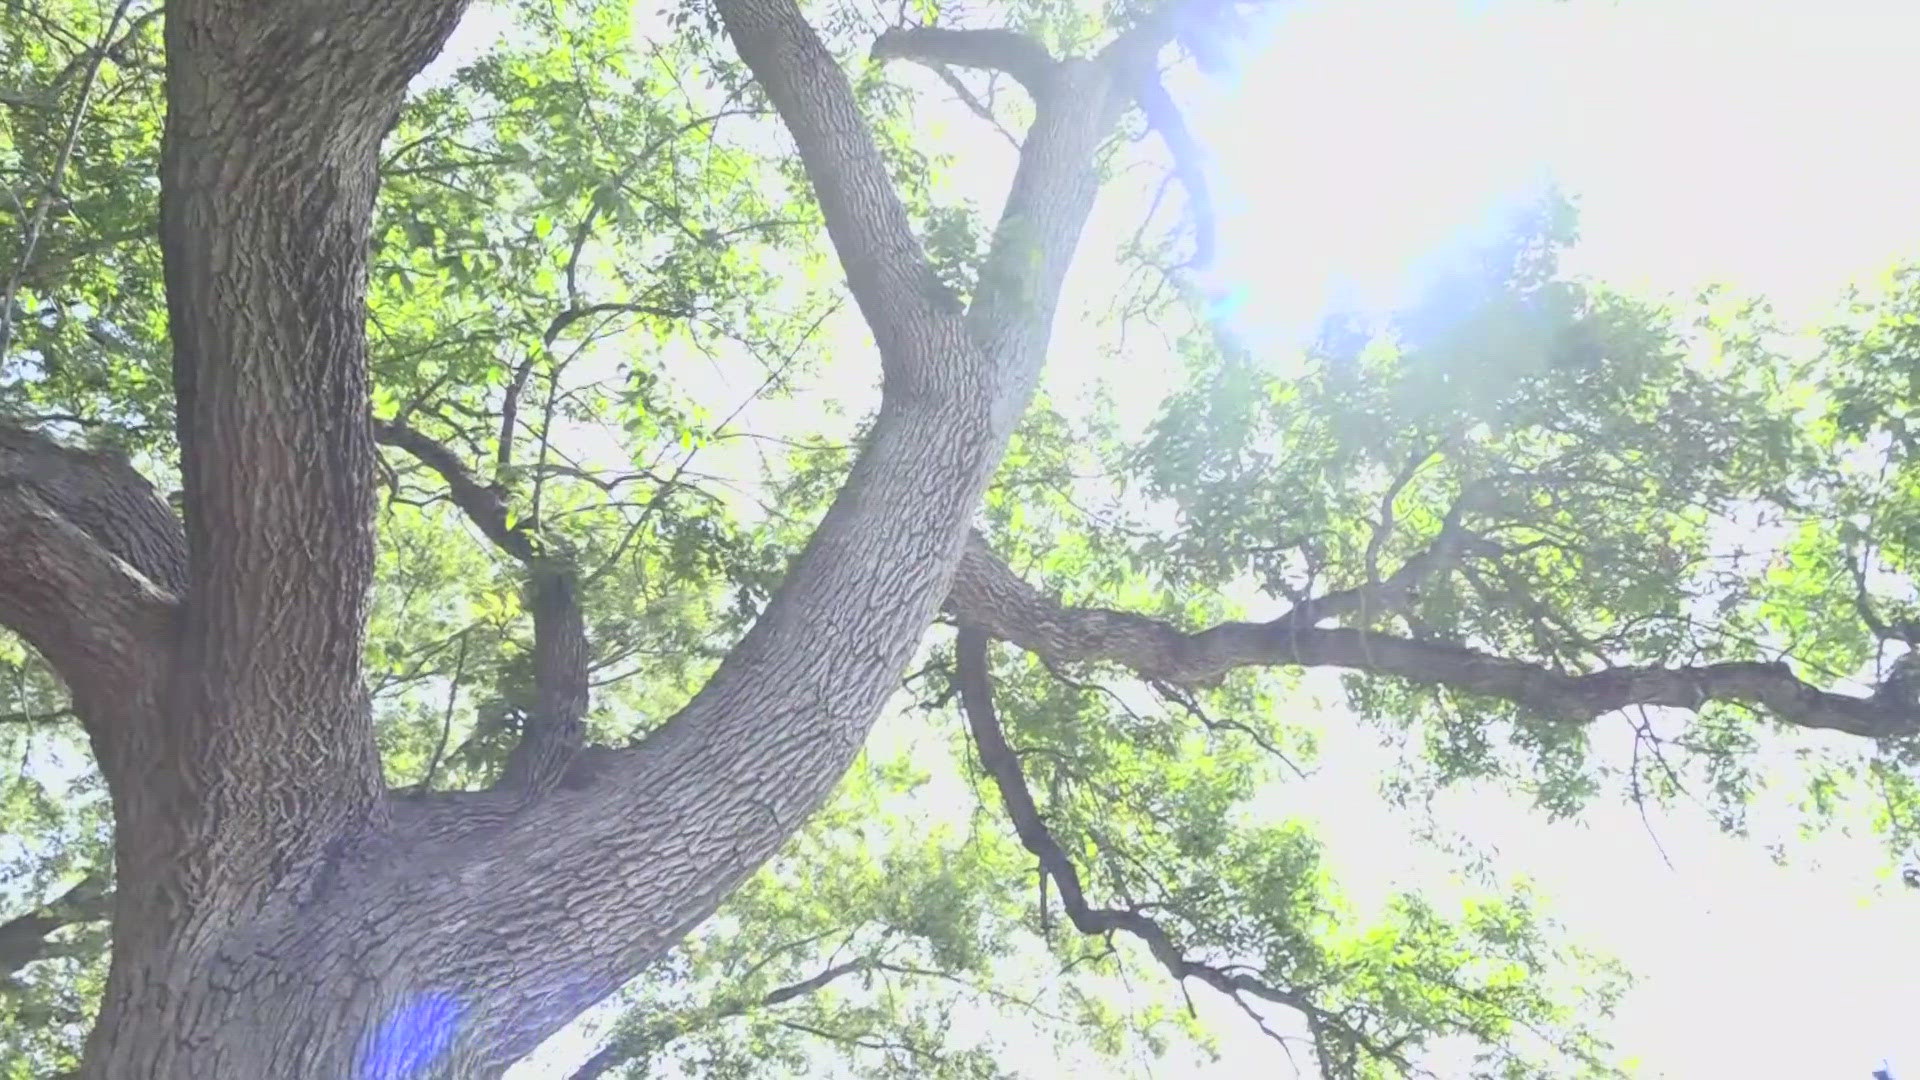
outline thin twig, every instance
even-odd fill
[[[0,361],[6,357],[11,346],[14,304],[39,238],[52,207],[60,197],[63,178],[77,144],[78,135],[91,99],[101,65],[107,56],[119,26],[131,4],[131,0],[120,0],[113,13],[97,47],[92,52],[81,88],[64,140],[39,201],[24,233],[20,257],[9,278],[0,307]]]
[[[468,634],[463,631],[458,637],[459,645],[455,670],[450,682],[441,732],[425,773],[419,784],[419,791],[424,792],[430,791],[445,754],[464,671],[468,648]]]

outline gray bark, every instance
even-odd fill
[[[112,791],[118,827],[111,976],[83,1075],[101,1078],[483,1077],[496,1074],[653,961],[708,914],[816,809],[844,773],[948,588],[976,503],[1036,385],[1062,281],[1097,189],[1093,155],[1129,103],[1129,74],[1169,36],[1159,22],[1128,33],[1096,58],[1056,62],[1035,44],[979,50],[978,64],[1019,63],[1039,106],[975,304],[966,312],[936,283],[842,73],[791,0],[721,0],[726,29],[795,137],[851,288],[877,339],[884,378],[883,408],[847,482],[764,614],[685,709],[637,747],[582,750],[586,648],[571,567],[526,545],[430,443],[372,422],[364,329],[365,262],[379,148],[408,83],[452,31],[464,0],[257,4],[226,0],[173,0],[166,9],[168,119],[163,145],[161,214],[184,478],[184,532],[138,477],[18,431],[0,445],[0,621],[24,634],[67,680]],[[502,783],[487,792],[410,797],[382,790],[360,665],[373,556],[372,485],[377,439],[439,468],[462,507],[498,545],[526,560],[536,621],[537,708]]]

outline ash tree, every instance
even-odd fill
[[[0,316],[0,661],[5,670],[0,1066],[18,1077],[497,1077],[603,1000],[620,1013],[574,1074],[1012,1076],[1075,1059],[1113,1073],[1212,1045],[1202,1001],[1325,1077],[1612,1075],[1616,1058],[1600,1035],[1620,972],[1561,940],[1531,893],[1482,872],[1465,898],[1399,893],[1364,903],[1337,892],[1310,819],[1260,810],[1316,768],[1313,698],[1327,690],[1401,753],[1381,789],[1414,817],[1451,785],[1501,788],[1557,817],[1602,798],[1702,807],[1731,832],[1776,797],[1811,831],[1862,821],[1902,852],[1914,820],[1917,469],[1909,429],[1920,277],[1896,273],[1799,350],[1757,301],[1650,302],[1557,272],[1572,213],[1548,199],[1391,320],[1336,319],[1301,357],[1274,357],[1217,327],[1189,272],[1214,246],[1203,165],[1163,69],[1244,34],[1261,10],[1204,0],[1090,8],[1023,2],[996,12],[717,0],[638,22],[627,5],[576,0],[488,9],[508,30],[455,69],[419,78],[463,17],[464,0],[262,4],[21,0],[0,13],[5,304]],[[946,182],[986,166],[940,146],[917,112],[938,97],[1009,148],[1010,178],[985,211]],[[1096,200],[1147,161],[1185,210],[1090,233]],[[1141,424],[1115,406],[1144,337],[1174,359],[1173,393]],[[1050,342],[1072,335],[1113,377],[1085,402],[1041,389]],[[1092,314],[1062,301],[1079,250],[1124,283]]]

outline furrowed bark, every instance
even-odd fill
[[[437,51],[464,8],[462,0],[243,3],[238,0],[171,0],[165,11],[168,112],[162,142],[160,219],[179,422],[188,562],[178,640],[164,712],[166,756],[149,766],[157,776],[152,800],[137,807],[116,787],[116,909],[112,972],[85,1061],[87,1077],[361,1076],[358,1044],[381,997],[335,966],[336,986],[314,981],[323,961],[371,963],[365,952],[323,949],[324,921],[291,932],[292,914],[329,891],[385,808],[360,667],[372,554],[373,454],[364,327],[365,267],[379,147],[411,78]]]
[[[380,782],[359,670],[373,557],[373,450],[364,323],[366,258],[380,142],[396,117],[406,83],[437,50],[463,9],[459,0],[258,6],[231,0],[189,0],[166,9],[168,116],[162,155],[161,233],[172,336],[190,566],[173,721],[198,747],[195,807],[218,819],[230,845],[205,873],[244,893],[269,886],[287,863],[305,861],[379,807]]]
[[[795,137],[853,292],[875,333],[884,376],[883,410],[844,487],[763,615],[688,706],[639,746],[574,754],[585,703],[585,640],[573,583],[523,532],[491,526],[461,476],[392,425],[380,430],[437,470],[496,544],[528,544],[543,708],[564,722],[530,730],[502,788],[410,798],[383,793],[359,667],[372,554],[374,447],[363,324],[365,257],[378,147],[406,84],[453,26],[459,0],[244,5],[231,0],[178,0],[167,9],[169,115],[162,160],[162,226],[181,429],[188,557],[165,698],[145,710],[164,725],[166,756],[148,788],[118,786],[114,964],[84,1073],[99,1078],[491,1077],[640,971],[710,913],[819,806],[850,763],[949,585],[974,508],[1037,381],[1062,281],[1098,185],[1092,158],[1130,99],[1114,55],[1060,62],[1050,73],[974,306],[960,312],[919,249],[845,78],[791,0],[720,0],[728,32]],[[28,501],[0,522],[28,541],[86,531]],[[23,591],[38,607],[6,611],[14,624],[59,611],[56,597]],[[108,548],[86,567],[125,566]]]
[[[1796,677],[1786,663],[1734,661],[1683,667],[1633,666],[1570,674],[1448,643],[1410,640],[1360,629],[1315,627],[1289,613],[1265,623],[1225,623],[1192,634],[1148,616],[1102,608],[1065,606],[1024,581],[975,535],[970,540],[946,604],[959,621],[1056,662],[1096,661],[1117,663],[1148,679],[1189,686],[1212,682],[1239,666],[1336,666],[1511,701],[1544,715],[1580,724],[1633,705],[1695,709],[1715,700],[1755,705],[1785,723],[1873,738],[1898,737],[1920,731],[1920,703],[1894,687],[1865,698],[1822,690]],[[1320,611],[1309,602],[1308,609],[1317,619],[1345,607],[1345,603]]]
[[[435,1076],[486,1076],[518,1058],[657,957],[705,917],[819,806],[851,762],[948,587],[970,517],[1038,378],[1057,292],[1097,187],[1092,156],[1128,101],[1116,66],[1103,60],[1062,61],[1029,137],[992,259],[1002,269],[963,316],[934,282],[845,79],[791,0],[721,0],[727,30],[794,136],[825,213],[829,233],[880,348],[884,379],[881,414],[845,485],[764,613],[688,706],[637,747],[583,753],[562,788],[480,837],[468,822],[492,797],[447,798],[409,811],[409,829],[451,836],[439,853],[419,845],[376,886],[417,912],[456,906],[466,915],[457,928],[427,927],[422,954],[459,953],[472,938],[506,942],[552,922],[554,896],[564,895],[570,922],[564,934],[472,961],[464,978],[476,985],[514,984],[530,991],[464,999],[461,1026],[428,1072]]]
[[[534,624],[535,708],[508,759],[499,785],[536,796],[561,782],[585,743],[585,718],[589,705],[589,646],[579,594],[579,574],[568,561],[556,557],[544,559],[530,571],[528,590]]]

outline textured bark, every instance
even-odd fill
[[[1061,659],[1107,659],[1168,682],[1204,681],[1240,664],[1340,664],[1512,699],[1581,719],[1633,703],[1694,705],[1714,697],[1760,703],[1788,721],[1873,735],[1913,730],[1912,697],[1845,698],[1806,686],[1777,664],[1566,674],[1458,648],[1318,627],[1324,618],[1373,610],[1461,553],[1442,544],[1422,566],[1272,624],[1234,624],[1192,635],[1135,614],[1063,607],[1024,583],[967,534],[967,522],[1037,381],[1064,277],[1098,186],[1093,154],[1138,93],[1164,107],[1144,73],[1173,30],[1168,7],[1094,57],[1059,60],[1017,35],[895,34],[877,56],[1000,68],[1021,78],[1037,108],[972,307],[961,311],[920,250],[845,78],[792,0],[717,0],[729,36],[793,134],[854,296],[876,336],[884,378],[882,411],[843,488],[762,616],[689,705],[636,747],[581,748],[587,648],[574,567],[444,449],[398,422],[372,422],[364,334],[365,261],[379,147],[407,84],[450,33],[464,0],[169,0],[162,226],[185,485],[185,532],[126,463],[0,430],[0,622],[23,634],[66,680],[112,791],[117,828],[112,971],[84,1074],[103,1080],[493,1077],[673,946],[803,823],[842,776],[943,598],[967,624],[970,671],[985,671],[985,634]],[[490,541],[525,565],[536,640],[536,703],[501,784],[480,793],[404,795],[382,790],[359,663],[373,553],[371,518],[376,439],[432,468]],[[1065,888],[1073,879],[990,723],[975,730],[1026,840]],[[1177,957],[1149,925],[1091,907],[1075,890],[1075,924],[1142,934],[1163,958]],[[969,706],[992,720],[978,685]]]
[[[104,1077],[383,1075],[355,1063],[381,1001],[378,970],[354,972],[343,926],[306,923],[304,910],[336,883],[358,853],[356,839],[380,829],[385,805],[359,665],[372,564],[372,443],[364,323],[365,264],[380,142],[396,117],[408,79],[432,57],[459,18],[461,0],[254,4],[230,0],[180,0],[165,8],[168,113],[162,144],[160,217],[178,409],[188,561],[175,650],[141,717],[155,753],[146,761],[103,762],[115,798],[117,887],[111,977],[86,1059],[86,1075]]]
[[[972,306],[963,312],[929,269],[840,71],[790,0],[719,0],[728,32],[792,132],[883,364],[883,409],[845,485],[764,614],[685,709],[637,747],[580,748],[586,642],[573,566],[448,452],[402,423],[371,420],[363,330],[364,262],[378,147],[406,83],[450,31],[460,0],[243,5],[231,0],[172,0],[167,10],[170,108],[162,173],[163,225],[185,475],[185,533],[126,463],[0,431],[0,622],[24,634],[66,680],[111,786],[118,825],[112,974],[85,1075],[180,1080],[494,1076],[657,958],[706,916],[816,809],[844,772],[943,598],[967,626],[970,671],[985,671],[985,634],[1064,660],[1111,660],[1168,682],[1205,681],[1241,664],[1340,664],[1508,698],[1580,718],[1632,703],[1693,705],[1714,696],[1763,704],[1786,720],[1873,735],[1913,729],[1912,699],[1824,694],[1770,664],[1564,675],[1466,649],[1319,627],[1325,619],[1378,610],[1459,557],[1470,539],[1456,532],[1376,587],[1322,598],[1296,617],[1190,633],[1134,614],[1062,606],[1021,581],[965,529],[1038,378],[1062,282],[1098,186],[1093,160],[1171,27],[1152,18],[1094,58],[1060,60],[1014,36],[893,35],[879,56],[1015,70],[1035,97],[1036,116]],[[370,516],[376,440],[431,468],[485,536],[525,566],[536,641],[536,706],[503,781],[487,792],[404,795],[381,790],[359,667],[372,549]],[[976,736],[1027,842],[1065,888],[1071,881],[975,686]],[[1090,906],[1075,888],[1071,914],[1082,929],[1139,933],[1180,974],[1211,979],[1150,924]]]
[[[1036,385],[1062,280],[1098,187],[1093,155],[1129,103],[1127,73],[1165,44],[1166,26],[1143,25],[1094,58],[1058,62],[1025,42],[1038,109],[974,304],[965,312],[941,286],[913,235],[844,76],[791,0],[720,0],[725,27],[795,138],[853,293],[876,335],[884,378],[882,412],[843,489],[762,616],[683,711],[634,748],[580,750],[587,648],[572,564],[529,527],[508,528],[500,501],[430,439],[370,416],[364,321],[365,260],[379,146],[409,81],[449,34],[463,0],[171,1],[166,9],[168,70],[161,213],[184,477],[185,535],[130,470],[15,432],[0,443],[0,618],[42,650],[68,683],[112,790],[118,827],[112,969],[84,1072],[94,1078],[486,1077],[497,1073],[653,961],[708,914],[818,807],[848,766],[949,586],[975,505]],[[410,796],[382,790],[360,667],[373,549],[371,518],[376,438],[433,468],[488,537],[526,565],[536,638],[536,706],[502,783],[485,792]]]

